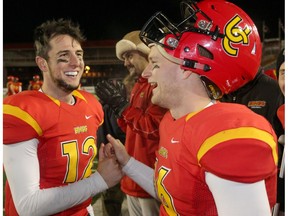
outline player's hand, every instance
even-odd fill
[[[102,177],[105,181],[109,188],[115,185],[120,181],[123,176],[122,169],[118,162],[117,161],[116,157],[114,156],[109,157],[105,156],[104,151],[104,144],[101,144],[99,151],[99,159],[98,163],[97,170]]]
[[[130,158],[131,157],[127,152],[124,146],[119,139],[116,139],[109,134],[108,133],[107,138],[109,142],[105,146],[105,150],[104,150],[106,157],[116,157],[118,162],[122,167],[126,165]]]

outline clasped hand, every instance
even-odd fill
[[[117,184],[123,176],[122,167],[126,165],[130,158],[130,156],[127,152],[124,146],[121,142],[120,140],[116,139],[109,134],[107,136],[108,141],[110,142],[106,144],[106,145],[102,143],[99,151],[99,161],[97,170],[103,178],[109,187],[111,187]]]
[[[126,165],[130,158],[131,157],[127,152],[124,146],[119,139],[116,139],[109,134],[107,136],[107,140],[110,142],[106,144],[104,150],[105,157],[115,157],[120,166],[123,167]]]

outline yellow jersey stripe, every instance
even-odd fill
[[[85,99],[85,98],[79,91],[75,90],[76,91],[73,91],[72,95],[73,93],[73,95],[78,97],[79,98],[80,98],[86,102],[88,101]]]
[[[275,143],[273,136],[269,133],[265,131],[252,127],[242,127],[240,128],[232,129],[221,131],[212,136],[205,140],[203,144],[201,146],[197,154],[198,163],[205,154],[212,148],[217,145],[229,140],[237,139],[241,139],[245,138],[250,139],[254,139],[262,141],[266,143],[271,147],[274,160],[275,164],[277,164],[278,158],[276,147],[277,143]]]
[[[39,136],[42,136],[43,132],[40,126],[31,115],[24,111],[18,107],[10,105],[4,104],[3,107],[3,113],[6,114],[11,115],[18,118],[22,120],[28,124],[36,131]]]
[[[60,106],[60,100],[53,98],[53,97],[46,94],[46,96],[50,98],[56,105]]]

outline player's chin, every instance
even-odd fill
[[[159,97],[157,96],[158,95],[153,93],[152,96],[151,100],[152,104],[157,105],[159,105],[160,101]]]
[[[80,84],[79,83],[77,84],[68,84],[65,86],[63,86],[63,89],[67,92],[71,92],[75,90],[79,89]]]

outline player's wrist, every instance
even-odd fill
[[[129,155],[128,155],[126,159],[122,161],[124,162],[120,164],[123,169],[127,169],[127,167],[130,167],[135,159]]]
[[[120,166],[125,167],[130,160],[131,158],[131,156],[127,154],[127,157],[122,161],[124,162],[120,164],[122,165]]]

